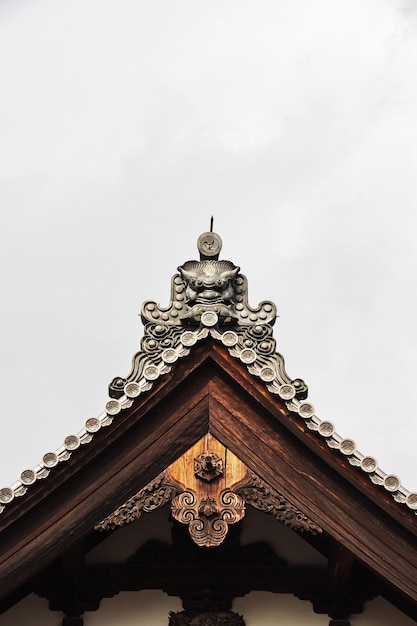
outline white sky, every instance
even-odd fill
[[[107,385],[115,375],[126,375],[143,330],[136,314],[145,298],[168,304],[170,280],[180,262],[197,257],[196,239],[208,227],[211,213],[224,243],[222,257],[234,261],[249,278],[251,306],[266,298],[276,302],[280,316],[275,327],[278,349],[285,357],[289,376],[305,378],[319,418],[333,421],[339,434],[355,439],[361,452],[375,456],[384,471],[399,475],[406,488],[417,489],[415,446],[417,430],[416,279],[417,181],[417,4],[398,0],[210,0],[60,0],[0,0],[0,118],[1,416],[0,486],[7,486],[82,426],[87,418],[101,413],[107,398]]]

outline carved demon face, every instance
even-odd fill
[[[204,260],[200,261],[188,261],[182,266],[178,267],[179,272],[186,283],[186,293],[187,301],[190,306],[194,304],[206,304],[229,303],[233,301],[234,291],[232,282],[239,272],[240,268],[235,266],[232,262],[223,260]]]

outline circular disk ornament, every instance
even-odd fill
[[[261,379],[266,382],[270,382],[274,380],[275,376],[275,372],[273,368],[266,366],[261,369],[260,374],[259,374]]]
[[[256,357],[256,353],[253,349],[249,348],[245,348],[247,349],[242,350],[240,354],[240,359],[243,363],[248,364],[250,364],[256,361],[257,355]]]
[[[20,478],[22,483],[26,485],[29,485],[35,482],[36,478],[36,475],[34,471],[30,469],[26,470],[24,470],[21,474]]]
[[[124,390],[127,397],[132,398],[137,397],[140,393],[140,387],[138,383],[134,382],[130,382],[125,385],[125,386]]]
[[[64,445],[67,450],[74,450],[78,448],[80,444],[80,440],[78,436],[74,435],[70,435],[66,437],[64,441]]]
[[[85,427],[87,431],[87,432],[92,433],[96,432],[100,429],[101,425],[99,419],[94,417],[86,420]]]
[[[111,400],[106,403],[105,409],[108,415],[114,415],[118,414],[121,410],[121,405],[119,401],[117,400]]]
[[[341,453],[347,456],[353,455],[356,450],[356,443],[351,439],[343,439],[340,443],[340,449]]]
[[[372,473],[373,472],[377,469],[377,464],[378,466],[376,459],[370,456],[367,456],[363,458],[361,462],[361,466],[362,470],[368,473]]]
[[[334,434],[335,430],[334,426],[331,422],[327,421],[322,421],[324,422],[321,422],[318,428],[319,433],[324,437],[330,437]]]
[[[150,365],[145,368],[143,372],[145,379],[150,381],[155,380],[159,377],[159,371],[157,367],[153,365]]]
[[[290,400],[294,397],[296,392],[294,386],[289,384],[285,384],[280,387],[279,391],[279,395],[282,399],[286,400]]]
[[[201,323],[206,327],[212,327],[216,325],[218,321],[218,316],[215,312],[211,311],[205,311],[201,316]]]
[[[53,452],[49,452],[44,455],[42,460],[45,467],[49,467],[50,468],[55,466],[58,462],[58,458],[57,454]]]
[[[186,331],[181,335],[180,340],[181,342],[184,346],[189,347],[193,346],[197,341],[197,338],[193,332],[189,331]]]
[[[171,348],[167,348],[169,349],[166,349],[162,352],[161,357],[164,362],[168,364],[172,364],[178,360],[178,356],[177,352],[173,349]]]
[[[205,232],[199,236],[197,243],[198,250],[203,257],[207,258],[211,258],[218,257],[222,247],[222,241],[220,237],[217,233],[211,232]]]
[[[417,508],[417,493],[410,493],[407,498],[406,501],[407,506],[411,509],[416,510]]]
[[[304,419],[308,419],[312,417],[313,417],[315,410],[313,406],[309,403],[302,403],[298,408],[298,412],[300,416]]]
[[[388,491],[393,492],[398,490],[400,486],[400,481],[398,477],[394,475],[387,475],[384,480],[383,487]]]
[[[227,331],[225,332],[224,332],[221,338],[222,343],[227,347],[231,347],[237,344],[238,342],[238,337],[236,333],[232,331]]]
[[[5,488],[0,489],[0,503],[6,504],[13,500],[14,494],[13,490],[7,487]]]

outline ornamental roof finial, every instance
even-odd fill
[[[255,309],[249,305],[247,281],[244,275],[240,274],[240,268],[229,260],[219,259],[222,243],[220,236],[213,232],[213,217],[209,223],[211,230],[200,235],[197,244],[201,260],[188,260],[178,267],[178,274],[173,276],[171,286],[171,298],[168,307],[161,307],[156,301],[147,301],[142,305],[141,316],[146,329],[141,342],[141,351],[134,356],[132,369],[127,378],[117,378],[110,384],[110,397],[115,398],[121,397],[127,385],[132,384],[138,393],[146,388],[163,373],[167,372],[178,358],[187,354],[194,344],[208,337],[221,341],[231,354],[247,365],[251,372],[260,377],[274,393],[278,393],[287,400],[294,398],[301,399],[307,397],[307,386],[299,379],[291,380],[286,373],[282,356],[275,352],[275,341],[271,330],[276,318],[276,307],[271,301],[263,301]]]

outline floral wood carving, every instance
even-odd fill
[[[197,613],[193,611],[184,611],[175,613],[170,611],[168,626],[246,626],[242,616],[231,611],[214,611],[201,613]]]
[[[111,530],[130,523],[136,520],[141,516],[142,512],[149,512],[154,511],[173,499],[177,493],[183,490],[183,485],[173,479],[167,469],[142,489],[94,527],[95,529],[100,531]]]
[[[221,492],[218,504],[214,498],[202,498],[199,505],[196,495],[191,491],[184,491],[173,499],[171,511],[174,519],[183,524],[187,524],[190,536],[197,545],[206,547],[219,546],[227,536],[228,526],[241,520],[245,513],[245,502],[241,496],[228,489]]]
[[[172,517],[181,524],[187,525],[190,537],[199,546],[219,546],[227,535],[229,525],[234,524],[244,517],[246,503],[261,511],[273,514],[275,518],[295,530],[314,533],[321,533],[321,528],[311,520],[281,494],[272,488],[253,472],[229,450],[224,447],[212,434],[208,433],[175,461],[161,474],[94,527],[98,530],[112,530],[137,520],[143,512],[152,512],[170,501]]]
[[[276,519],[294,530],[315,534],[322,533],[322,528],[311,520],[283,496],[276,491],[266,483],[252,471],[248,471],[244,479],[234,485],[233,490],[243,498],[246,503],[261,511],[273,514]]]

